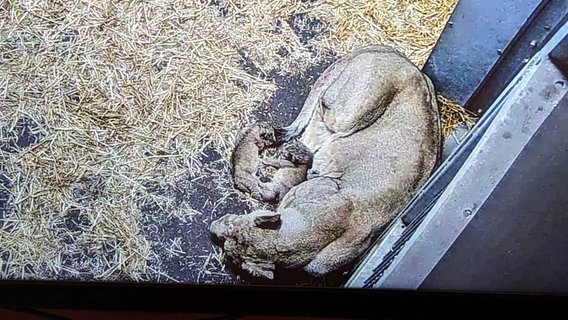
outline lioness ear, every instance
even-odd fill
[[[259,215],[254,218],[254,222],[255,226],[256,226],[263,229],[277,229],[279,228],[281,223],[280,214],[278,213],[264,213]]]

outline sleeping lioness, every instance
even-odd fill
[[[280,202],[276,211],[258,210],[246,215],[227,214],[211,224],[210,231],[223,241],[227,258],[254,275],[271,278],[276,267],[302,269],[313,275],[320,276],[336,270],[358,258],[433,172],[440,149],[440,125],[433,87],[429,79],[404,56],[392,48],[384,46],[369,46],[356,51],[337,61],[323,73],[313,87],[298,117],[287,129],[287,138],[297,137],[313,154],[312,166],[307,180],[292,188]]]

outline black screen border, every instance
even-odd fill
[[[369,289],[272,286],[161,284],[143,283],[124,283],[0,280],[0,307],[11,309],[42,309],[105,310],[226,314],[234,317],[255,315],[263,316],[321,317],[360,319],[395,318],[455,317],[490,316],[502,311],[520,318],[542,316],[542,312],[563,311],[568,300],[568,295],[563,294],[449,291],[424,291]]]

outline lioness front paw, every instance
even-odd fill
[[[312,261],[302,269],[312,276],[321,277],[322,277],[331,271],[329,269],[319,263]]]

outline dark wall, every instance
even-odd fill
[[[469,290],[486,291],[528,292],[559,292],[568,293],[568,118],[568,97],[564,97],[560,104],[545,121],[513,164],[493,193],[456,241],[423,283],[419,289]]]

